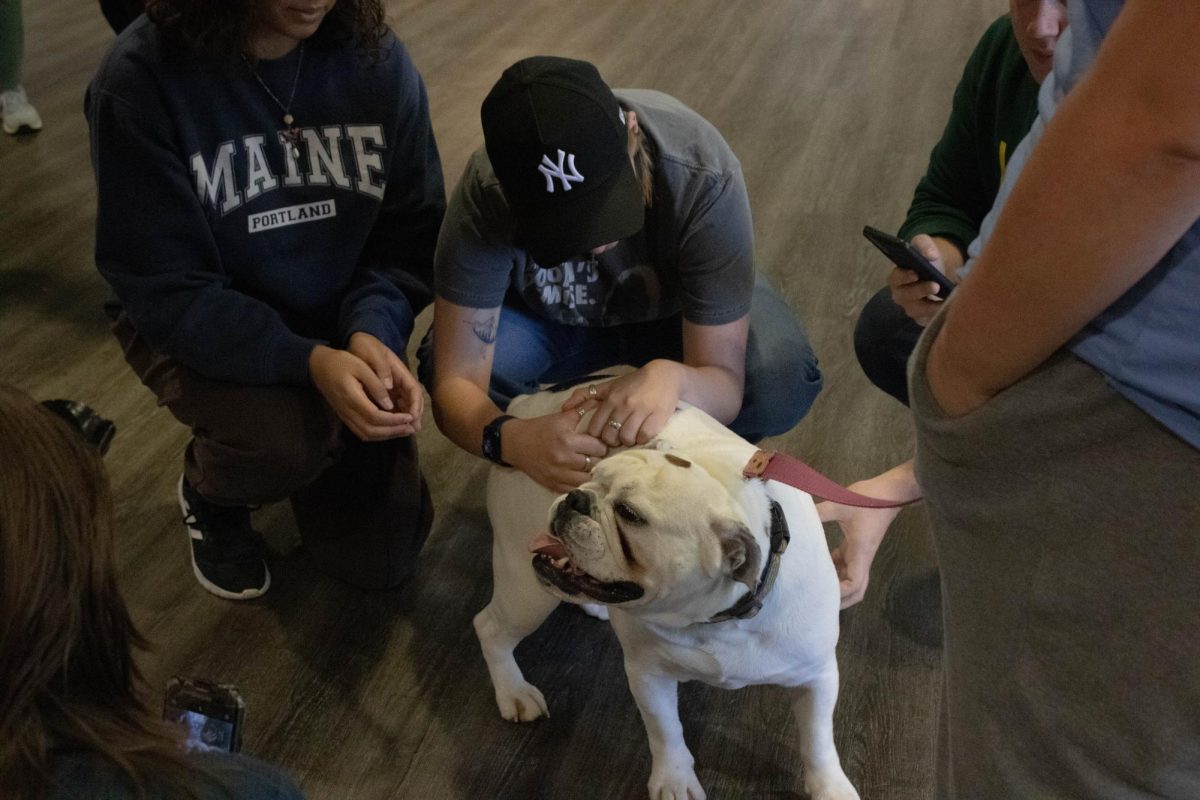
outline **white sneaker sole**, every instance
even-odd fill
[[[26,118],[23,114],[21,118],[14,119],[5,115],[3,122],[3,130],[6,134],[15,135],[22,131],[29,132],[36,132],[41,130],[43,126],[40,118]]]
[[[238,600],[254,599],[266,593],[271,584],[271,575],[268,567],[264,564],[265,579],[262,587],[247,589],[240,592],[231,592],[214,584],[206,578],[196,564],[193,551],[189,543],[189,557],[191,561],[193,572],[197,580],[205,590],[223,599]],[[181,475],[177,487],[177,495],[180,508],[185,520],[190,514],[182,492],[183,476]],[[189,526],[185,521],[190,538],[198,539],[202,538],[202,532]]]

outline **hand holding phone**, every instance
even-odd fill
[[[908,242],[870,226],[865,226],[862,234],[898,267],[915,272],[921,280],[935,282],[938,286],[937,297],[944,299],[953,291],[955,284],[933,264],[920,253]]]
[[[165,694],[163,717],[165,721],[180,724],[187,732],[185,748],[190,751],[238,752],[241,747],[245,707],[244,701],[235,687],[225,684],[220,685],[197,679],[174,677],[168,682]]]

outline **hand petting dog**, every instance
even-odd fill
[[[564,411],[595,410],[585,431],[612,447],[644,444],[659,433],[678,405],[683,371],[682,364],[659,358],[632,372],[612,380],[576,388],[562,407]]]

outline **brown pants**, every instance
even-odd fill
[[[179,421],[190,427],[193,437],[185,453],[184,473],[189,483],[205,498],[220,505],[254,505],[289,499],[305,546],[323,571],[362,588],[391,588],[410,576],[433,519],[432,501],[419,467],[416,441],[412,437],[367,443],[359,440],[339,421],[316,390],[310,387],[244,385],[210,380],[170,358],[153,351],[122,314],[113,329],[135,373]]]

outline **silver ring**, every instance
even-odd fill
[[[611,427],[618,431],[623,427],[623,423],[615,420],[610,419],[607,424]]]
[[[585,455],[585,461],[584,470],[590,472],[592,467],[592,460],[589,455]]]
[[[589,384],[587,388],[587,394],[589,399],[596,399],[598,396],[598,390],[595,384]]]
[[[577,409],[577,412],[581,420],[587,413],[586,411],[587,410],[582,407],[581,407]]]

